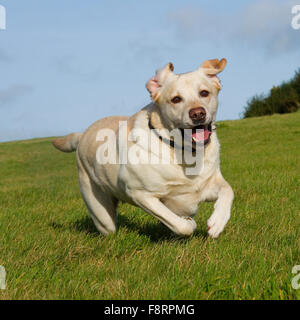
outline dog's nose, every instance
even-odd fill
[[[189,111],[189,117],[195,122],[204,122],[206,117],[206,112],[204,108],[202,107],[197,107],[199,108],[194,108]]]

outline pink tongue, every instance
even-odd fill
[[[208,129],[196,129],[196,131],[192,133],[192,136],[196,142],[199,142],[207,140],[209,138],[210,132]]]

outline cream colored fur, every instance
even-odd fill
[[[207,113],[207,121],[214,123],[218,104],[218,93],[221,85],[216,75],[223,70],[226,64],[226,59],[218,60],[207,60],[199,69],[194,72],[179,75],[173,74],[173,66],[169,64],[158,71],[156,75],[148,81],[147,86],[152,98],[153,102],[131,117],[109,117],[97,121],[82,134],[74,134],[53,141],[54,146],[62,151],[69,152],[77,148],[77,160],[80,190],[98,231],[105,235],[116,231],[117,214],[116,210],[119,199],[138,206],[156,218],[177,234],[181,236],[190,236],[196,228],[196,224],[193,218],[197,211],[200,203],[204,201],[216,201],[213,212],[207,223],[209,235],[214,238],[219,236],[229,219],[233,197],[233,191],[221,174],[219,163],[219,144],[215,130],[211,136],[211,142],[205,147],[204,162],[204,170],[197,176],[188,176],[184,170],[184,164],[161,164],[157,165],[149,164],[100,164],[96,159],[96,152],[102,142],[96,139],[99,130],[109,128],[118,133],[119,121],[128,121],[128,133],[134,128],[150,130],[148,126],[150,117],[154,128],[166,128],[170,130],[177,128],[192,128],[193,126],[187,114],[191,108],[199,106],[204,107]],[[169,100],[175,95],[183,96],[183,102],[174,106]],[[209,98],[199,98],[199,90],[206,90],[210,92]],[[135,142],[129,142],[129,147],[134,144],[143,151],[150,154],[151,150],[143,150],[143,145],[139,145]]]

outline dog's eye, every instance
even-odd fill
[[[200,96],[203,97],[208,97],[209,96],[209,92],[207,90],[203,90],[199,92]]]
[[[182,98],[180,96],[176,96],[172,98],[171,101],[172,103],[176,104],[182,101]]]

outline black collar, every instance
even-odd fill
[[[160,140],[168,144],[169,145],[171,146],[169,147],[175,148],[176,145],[175,144],[174,140],[163,138],[157,131],[157,130],[152,124],[150,116],[149,119],[148,125],[151,130],[154,130],[155,134],[158,136],[159,140]],[[184,151],[184,147],[183,142],[181,147],[182,151]],[[193,149],[193,153],[195,151],[194,147]]]
[[[155,134],[158,136],[159,140],[160,140],[168,144],[170,147],[175,148],[176,146],[174,140],[164,138],[158,133],[156,128],[152,125],[151,118],[151,116],[149,116],[149,120],[148,125],[151,130],[154,130]],[[181,148],[183,152],[184,150],[184,146],[183,142]],[[192,148],[192,152],[194,152],[197,150],[194,148]],[[216,128],[211,129],[214,131],[215,129]],[[210,141],[210,139],[208,143],[209,145]],[[183,141],[183,137],[182,135],[182,139]]]

